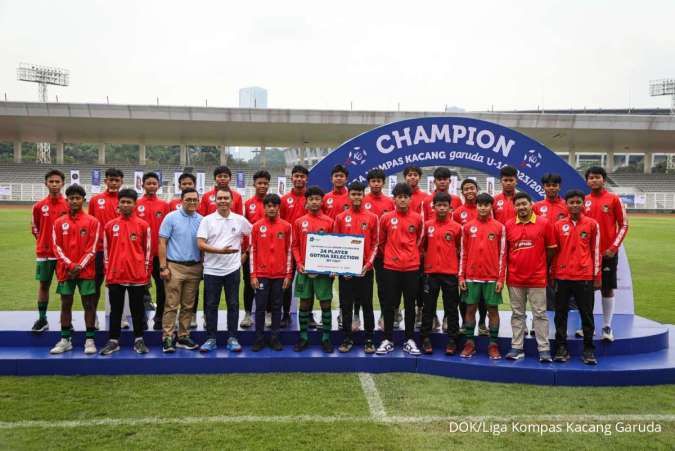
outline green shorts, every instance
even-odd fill
[[[302,300],[307,299],[314,299],[315,295],[319,301],[328,301],[332,300],[332,279],[326,275],[311,275],[298,273],[296,277],[295,290],[295,295]]]
[[[36,262],[36,268],[35,279],[41,282],[46,282],[51,283],[57,264],[57,260],[42,260]]]
[[[495,290],[496,286],[496,282],[466,282],[467,287],[467,291],[464,292],[463,301],[467,304],[475,304],[479,303],[481,299],[485,299],[485,304],[489,306],[497,306],[503,303],[501,292],[497,293]]]
[[[94,295],[96,292],[95,281],[86,279],[73,279],[62,282],[59,282],[57,286],[56,293],[63,295],[74,295],[76,286],[81,296],[87,296]]]

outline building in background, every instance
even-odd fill
[[[241,108],[268,108],[268,94],[267,90],[261,87],[253,86],[239,89],[239,102],[238,106]],[[244,160],[249,160],[255,156],[255,153],[259,151],[260,149],[256,147],[237,147],[233,149],[235,157]]]

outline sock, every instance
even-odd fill
[[[299,317],[300,339],[307,341],[308,339],[308,327],[310,312],[301,310],[299,312]]]
[[[46,302],[38,301],[37,306],[38,304],[39,318],[40,319],[46,320],[47,318],[47,314],[48,302]]]
[[[602,297],[602,306],[604,321],[603,327],[611,327],[611,323],[613,318],[615,298],[613,297]]]
[[[322,336],[322,341],[330,340],[331,335],[332,321],[332,312],[330,308],[328,309],[322,309],[322,323],[323,327]]]
[[[95,337],[95,335],[96,329],[92,327],[92,328],[87,327],[85,337],[87,339],[94,339]]]
[[[70,340],[71,338],[71,330],[70,326],[62,326],[61,331],[61,336],[62,338]]]
[[[492,343],[497,343],[498,341],[499,326],[495,327],[497,328],[491,326],[489,329],[489,342]]]
[[[474,335],[475,323],[470,323],[465,321],[464,334],[467,340],[472,340],[474,339]]]

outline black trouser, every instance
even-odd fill
[[[96,297],[98,301],[100,299],[101,287],[104,281],[105,277],[105,272],[104,251],[97,251],[95,255],[95,279]]]
[[[217,339],[218,314],[221,292],[225,292],[225,298],[227,306],[227,324],[229,336],[236,338],[238,334],[239,300],[240,271],[238,268],[236,271],[224,276],[220,276],[204,274],[204,297],[207,339]]]
[[[372,340],[374,328],[373,297],[373,270],[369,270],[363,277],[349,277],[351,278],[340,277],[339,283],[340,301],[342,312],[342,324],[345,337],[352,338],[352,312],[356,303],[363,307],[365,337]]]
[[[478,306],[479,316],[479,325],[481,324],[485,325],[487,314],[487,308],[484,300],[481,296]],[[466,317],[467,304],[464,302],[460,302],[459,307],[461,317],[462,325]]]
[[[283,291],[283,283],[284,279],[274,279],[262,278],[257,280],[259,281],[259,287],[255,292],[254,298],[256,303],[255,322],[256,338],[262,338],[264,334],[265,314],[268,306],[271,306],[272,321],[271,328],[273,335],[277,335],[280,325]]]
[[[378,300],[380,304],[380,309],[382,312],[382,305],[384,301],[385,295],[385,285],[384,276],[383,257],[379,256],[374,259],[374,264],[373,264],[375,276],[375,280],[377,285]],[[358,314],[358,312],[355,307],[355,314]]]
[[[417,293],[416,300],[416,307],[423,308],[424,304],[424,298],[423,294],[424,288],[424,259],[422,256],[421,260],[419,272]]]
[[[165,302],[165,293],[164,282],[160,275],[160,267],[159,258],[155,256],[152,261],[152,276],[155,286],[156,304],[156,308],[155,312],[154,321],[161,323],[163,317]]]
[[[296,263],[292,262],[291,283],[287,289],[283,290],[283,312],[284,316],[289,316],[290,314],[292,299],[293,286],[293,282],[295,275],[295,264]]]
[[[110,320],[109,339],[119,339],[121,331],[121,323],[126,291],[129,295],[129,304],[132,317],[133,331],[135,337],[143,337],[143,327],[145,311],[144,306],[144,299],[145,286],[130,286],[113,284],[108,286],[111,312],[110,313]]]
[[[423,316],[421,330],[421,336],[424,338],[429,337],[436,314],[438,294],[442,291],[444,314],[447,320],[447,333],[450,340],[456,341],[459,334],[459,319],[458,306],[459,302],[458,279],[456,275],[436,274],[428,274],[424,276],[424,289],[421,297],[424,297]]]
[[[567,345],[567,328],[569,305],[570,298],[574,296],[581,317],[584,340],[584,349],[593,350],[594,348],[593,342],[594,322],[593,312],[594,306],[594,294],[593,281],[581,280],[576,281],[568,280],[556,280],[556,309],[555,316],[556,338],[557,346]]]
[[[405,314],[405,335],[406,339],[410,339],[414,338],[415,315],[415,301],[417,294],[419,283],[419,270],[407,271],[396,271],[385,269],[383,277],[385,286],[385,293],[384,302],[381,304],[384,318],[384,338],[391,341],[393,340],[393,329],[395,308],[400,304],[401,295],[403,295]]]
[[[250,282],[250,263],[249,261],[250,255],[248,255],[245,264],[242,265],[243,283],[244,284],[243,291],[244,311],[251,314],[255,293],[255,292]],[[256,305],[256,311],[257,309],[257,303]]]

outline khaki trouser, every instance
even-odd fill
[[[172,337],[174,332],[177,312],[180,307],[178,337],[189,336],[189,327],[194,314],[193,310],[196,292],[198,289],[202,274],[203,268],[202,264],[197,264],[189,266],[168,262],[168,268],[171,274],[170,280],[165,281],[165,291],[166,297],[164,313],[162,318],[163,334],[164,337]]]
[[[524,337],[526,326],[526,304],[528,300],[531,305],[533,313],[533,326],[539,352],[551,350],[548,339],[549,329],[548,318],[546,312],[546,288],[534,288],[512,287],[508,287],[512,312],[511,323],[513,336],[511,348],[522,350],[524,349]]]

